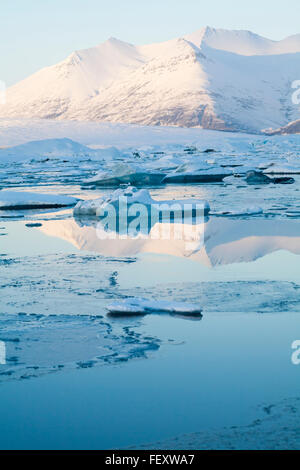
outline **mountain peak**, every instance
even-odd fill
[[[7,90],[7,103],[0,107],[1,117],[9,118],[16,117],[91,120],[155,125],[200,126],[211,129],[236,130],[255,132],[268,128],[278,128],[299,117],[299,108],[291,105],[291,84],[300,73],[300,35],[295,35],[280,41],[273,41],[248,31],[231,31],[207,26],[191,34],[164,42],[142,46],[136,46],[112,37],[98,46],[73,52],[66,60],[42,70]]]
[[[113,36],[109,37],[104,43],[115,44],[127,44],[127,43],[115,37],[111,37]]]

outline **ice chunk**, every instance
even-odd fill
[[[185,184],[188,183],[205,183],[222,182],[225,177],[232,175],[232,170],[222,168],[218,166],[213,166],[205,162],[202,164],[184,164],[179,167],[173,172],[169,174],[163,179],[163,183]]]
[[[118,163],[113,166],[111,170],[107,171],[102,171],[98,173],[93,177],[85,181],[84,184],[91,184],[104,187],[115,187],[121,184],[129,184],[138,186],[151,185],[157,185],[161,184],[163,179],[167,174],[160,172],[149,171],[137,166],[124,163]]]
[[[252,185],[261,184],[268,184],[272,183],[277,184],[292,184],[296,181],[291,177],[277,177],[271,178],[265,174],[261,172],[255,171],[249,171],[246,175],[245,179],[247,183]]]
[[[120,188],[112,193],[112,195],[106,198],[99,198],[91,200],[83,201],[78,202],[74,209],[74,215],[89,216],[94,216],[99,215],[100,211],[105,209],[108,205],[113,205],[116,209],[120,209],[119,206],[120,200],[126,201],[127,206],[135,204],[142,204],[148,209],[152,208],[161,211],[177,211],[179,208],[187,216],[192,214],[197,210],[203,210],[203,215],[207,215],[210,211],[210,207],[207,201],[195,199],[172,200],[158,201],[153,199],[147,189],[143,189],[139,190],[135,187],[130,186],[124,189]]]
[[[265,184],[269,184],[273,182],[272,179],[263,173],[259,171],[248,171],[245,178],[246,182],[250,185]]]
[[[151,313],[164,313],[177,314],[187,316],[193,316],[202,317],[202,309],[199,305],[191,304],[183,302],[161,301],[157,301],[140,298],[130,298],[114,302],[106,307],[110,314],[121,315],[136,315],[138,314],[143,315]]]
[[[294,178],[285,176],[286,177],[276,177],[272,178],[274,184],[291,184],[295,183],[295,179]]]
[[[180,184],[203,183],[217,183],[222,182],[225,177],[230,175],[223,172],[219,174],[206,172],[207,173],[200,173],[196,174],[196,173],[175,174],[169,175],[164,178],[163,183],[174,184]]]
[[[42,208],[57,208],[71,206],[75,205],[78,201],[78,199],[71,197],[63,195],[46,194],[26,192],[9,191],[4,190],[0,192],[0,210],[18,210]]]

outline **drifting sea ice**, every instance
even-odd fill
[[[162,184],[162,181],[166,174],[161,172],[155,172],[150,170],[146,170],[139,166],[126,164],[127,163],[116,163],[112,167],[106,171],[102,171],[98,173],[93,177],[85,181],[84,184],[92,184],[97,186],[106,187],[117,187],[121,184],[129,184],[138,186],[151,185],[157,185]]]
[[[9,191],[3,190],[5,191],[0,191],[0,210],[36,209],[34,208],[55,208],[66,207],[75,205],[78,201],[78,199],[68,196],[62,195],[46,194],[27,192]]]
[[[262,172],[254,171],[249,171],[246,175],[245,180],[248,184],[252,185],[263,184],[292,184],[295,182],[294,178],[287,176],[275,177],[271,178],[266,174]]]
[[[1,314],[1,338],[6,347],[6,359],[0,367],[0,383],[13,380],[27,380],[67,369],[84,369],[105,364],[112,364],[123,363],[141,357],[145,357],[160,348],[160,339],[144,335],[136,331],[139,327],[138,320],[130,324],[109,323],[102,315],[95,316],[85,315],[39,315],[21,313],[16,315]]]
[[[232,170],[219,167],[220,166],[214,166],[205,162],[201,163],[193,164],[186,163],[180,166],[173,172],[169,174],[164,178],[163,183],[176,183],[180,184],[191,183],[207,183],[222,182],[225,177],[232,175]]]

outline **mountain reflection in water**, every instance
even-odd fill
[[[295,254],[300,254],[300,222],[293,220],[281,220],[258,218],[236,219],[208,217],[201,223],[193,224],[191,220],[184,223],[175,221],[168,223],[161,222],[156,224],[146,233],[139,232],[129,236],[125,234],[106,232],[96,219],[77,220],[73,219],[44,221],[42,227],[36,229],[47,235],[60,238],[70,243],[80,250],[96,252],[106,256],[135,256],[141,253],[152,253],[177,256],[188,258],[210,267],[235,263],[250,262],[276,251],[285,250]]]

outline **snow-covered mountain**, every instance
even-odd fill
[[[135,46],[112,38],[97,47],[75,52],[59,64],[45,68],[7,90],[7,105],[0,106],[0,117],[44,118],[133,123],[149,125],[170,125],[190,127],[199,126],[211,129],[257,132],[267,128],[279,128],[299,118],[300,107],[292,103],[292,82],[300,78],[300,34],[280,41],[272,41],[247,31],[226,31],[207,27],[185,37],[151,45]]]

